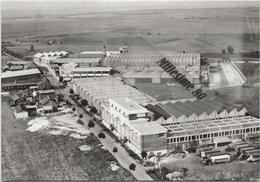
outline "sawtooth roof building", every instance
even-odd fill
[[[126,140],[126,144],[140,156],[142,151],[157,153],[161,154],[180,146],[184,148],[190,146],[190,142],[212,142],[214,138],[226,137],[233,138],[245,138],[247,134],[254,133],[259,133],[260,120],[251,116],[246,116],[247,112],[246,108],[230,103],[224,104],[215,99],[213,100],[207,99],[201,100],[189,99],[191,100],[155,102],[155,100],[131,86],[127,85],[122,81],[110,76],[108,77],[74,79],[71,83],[71,87],[74,91],[74,93],[85,99],[101,113],[104,125],[114,133],[118,138]]]
[[[248,110],[244,107],[238,107],[234,105],[228,104],[224,104],[214,100],[206,99],[204,100],[197,100],[193,101],[189,100],[184,101],[168,102],[153,104],[148,104],[146,107],[158,115],[164,118],[161,124],[166,126],[194,121],[213,120],[227,118],[246,116],[245,115]]]

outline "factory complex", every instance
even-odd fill
[[[189,89],[195,87],[200,88],[201,84],[201,58],[199,53],[179,53],[168,51],[156,51],[134,53],[128,52],[126,46],[117,51],[88,51],[77,54],[71,54],[65,51],[42,53],[38,53],[33,57],[36,64],[43,64],[53,70],[60,79],[59,82],[65,82],[68,87],[73,90],[73,93],[88,101],[89,105],[95,108],[102,117],[102,123],[119,139],[125,142],[128,147],[140,156],[143,151],[156,154],[164,154],[178,147],[189,148],[192,142],[202,143],[207,142],[213,143],[224,137],[228,140],[235,138],[244,139],[249,133],[259,133],[260,119],[248,116],[246,107],[226,102],[226,104],[213,98],[190,99],[158,101],[153,97],[141,91],[134,86],[137,78],[147,79],[154,84],[160,83],[164,79],[172,81],[172,73],[181,75],[185,81],[189,81]],[[3,90],[25,89],[37,85],[24,81],[19,85],[16,80],[23,80],[34,77],[40,80],[41,72],[37,69],[27,69],[29,70],[8,71],[1,74],[2,83],[7,84],[11,82],[15,82],[16,87],[12,88],[6,85],[2,85]],[[243,74],[231,64],[225,75],[230,83],[236,82],[242,85],[241,79],[237,80],[233,80],[229,77],[236,75],[237,78]],[[210,80],[217,80],[218,74],[213,71],[204,71],[204,74],[215,74],[214,79],[209,75]],[[158,66],[159,60],[168,60],[163,62]],[[24,89],[23,84],[29,84]],[[114,72],[120,73],[117,76]]]
[[[148,98],[139,91],[132,87],[124,85],[121,81],[114,78],[104,77],[106,78],[89,78],[71,81],[71,86],[76,94],[78,94],[83,98],[88,100],[90,104],[97,108],[103,119],[103,124],[115,134],[119,138],[127,141],[127,145],[135,152],[140,155],[142,151],[157,153],[166,153],[178,146],[185,148],[189,147],[189,142],[195,141],[200,142],[213,142],[215,138],[224,137],[244,139],[248,133],[259,133],[260,119],[249,116],[246,116],[247,112],[246,108],[236,108],[231,106],[225,105],[213,100],[201,100],[189,101],[191,100],[173,102],[161,103],[157,103]]]

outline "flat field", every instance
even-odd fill
[[[220,52],[230,44],[234,47],[235,52],[258,50],[259,36],[258,24],[259,20],[258,14],[259,12],[258,8],[213,8],[209,9],[180,9],[156,10],[113,12],[102,14],[84,14],[66,15],[57,17],[43,18],[11,19],[2,20],[2,36],[3,40],[14,40],[17,38],[20,40],[38,40],[38,43],[23,43],[19,46],[11,47],[17,52],[32,54],[39,51],[70,50],[76,52],[87,50],[101,50],[105,44],[108,50],[117,50],[119,46],[128,45],[131,51],[138,50],[165,50],[195,52]],[[57,45],[47,45],[47,39],[58,39],[64,43]],[[30,44],[34,44],[36,50],[29,53]]]
[[[109,161],[114,161],[118,164],[115,158],[107,151],[98,146],[100,144],[97,138],[93,135],[90,136],[82,141],[78,141],[68,136],[63,136],[61,135],[57,136],[41,133],[32,133],[26,130],[28,120],[15,120],[12,111],[5,101],[1,106],[2,112],[2,137],[2,180],[81,180],[123,180],[134,180],[130,173],[121,167],[115,171],[111,171]],[[92,147],[91,151],[81,152],[78,147],[82,145],[87,145]]]

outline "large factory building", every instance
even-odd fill
[[[108,77],[99,77],[85,78],[72,80],[71,87],[75,93],[85,99],[101,113],[104,125],[109,129],[120,139],[124,139],[129,147],[139,155],[143,151],[163,154],[177,147],[181,147],[185,148],[189,147],[191,142],[213,142],[223,137],[231,139],[234,138],[242,138],[251,133],[259,133],[260,121],[259,119],[247,115],[247,110],[243,107],[238,107],[232,104],[223,104],[215,100],[206,99],[202,100],[194,100],[171,101],[159,103],[150,97],[120,80],[110,76]]]

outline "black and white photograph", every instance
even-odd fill
[[[250,1],[200,0],[189,1],[173,0],[45,0],[1,0],[1,7],[1,181],[7,182],[24,181],[190,181],[260,181],[260,121],[259,94],[260,82],[259,31],[260,1]]]

